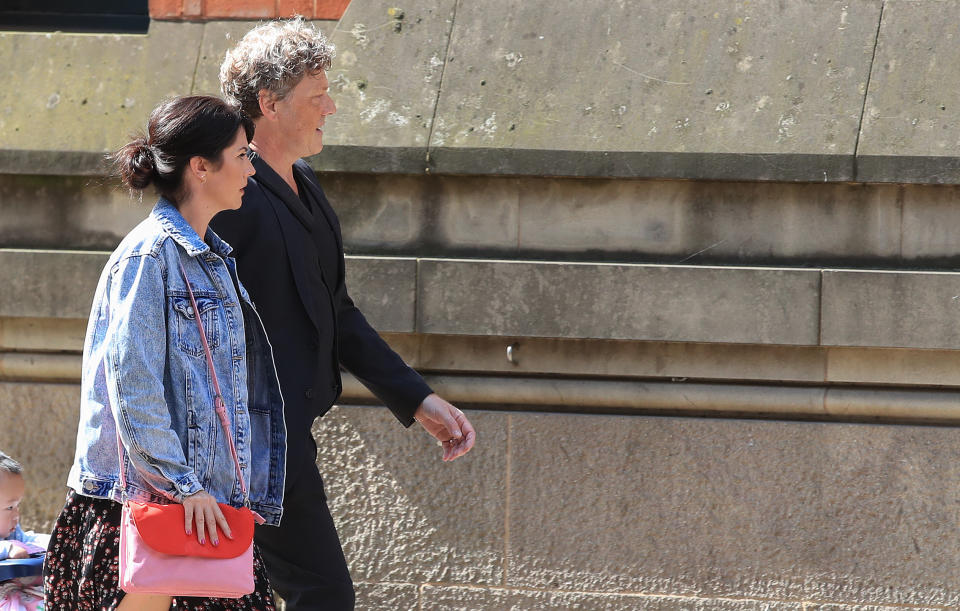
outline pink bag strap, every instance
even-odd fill
[[[207,363],[212,379],[215,392],[214,401],[214,407],[229,446],[234,463],[237,475],[245,501],[248,499],[248,494],[229,424],[225,406],[207,339],[200,317],[200,313],[189,281],[182,262],[178,256],[178,261],[182,275],[186,284],[194,314],[195,321],[199,331],[202,344],[204,348]]]
[[[249,499],[247,488],[242,472],[226,412],[226,407],[223,399],[207,339],[200,317],[200,313],[189,281],[182,262],[178,259],[180,269],[186,284],[195,320],[200,334],[201,342],[204,348],[206,360],[212,379],[215,391],[214,402],[214,408],[224,433],[231,452],[240,486],[246,503]],[[121,487],[124,495],[126,490],[125,470],[123,466],[123,449],[120,438],[118,426],[117,433],[118,459],[120,463],[119,475]]]

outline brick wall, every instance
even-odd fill
[[[149,11],[152,19],[165,20],[248,19],[266,19],[299,15],[312,19],[336,20],[342,16],[350,0],[149,0]]]

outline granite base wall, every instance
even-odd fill
[[[960,605],[960,582],[954,569],[960,561],[960,495],[960,447],[952,427],[481,411],[469,414],[479,432],[477,448],[463,460],[442,464],[437,446],[421,430],[403,430],[384,408],[339,407],[314,425],[318,459],[363,609],[815,609],[952,608]],[[0,387],[0,447],[23,461],[30,481],[23,522],[29,528],[49,529],[63,500],[63,480],[73,455],[78,386],[3,382]]]

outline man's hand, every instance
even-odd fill
[[[451,404],[435,394],[430,394],[423,401],[414,414],[415,419],[422,425],[424,429],[440,442],[443,448],[443,461],[451,461],[467,453],[474,445],[476,438],[476,432],[471,424],[461,411]]]

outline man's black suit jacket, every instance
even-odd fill
[[[414,412],[431,389],[378,335],[351,300],[345,284],[342,240],[339,222],[310,166],[300,159],[293,168],[302,197],[310,197],[313,215],[289,185],[265,162],[254,154],[252,159],[256,174],[249,179],[240,210],[221,212],[210,222],[215,232],[233,247],[240,278],[249,292],[262,319],[272,345],[285,406],[288,441],[288,465],[304,460],[314,463],[316,450],[310,430],[313,420],[327,412],[342,390],[339,365],[343,365],[371,390],[406,427],[412,425]]]

